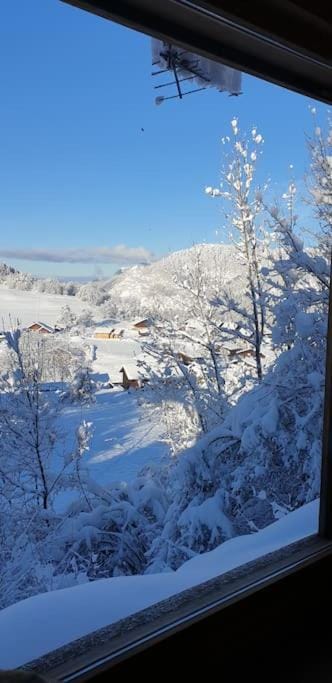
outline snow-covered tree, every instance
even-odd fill
[[[328,258],[330,258],[332,243],[332,123],[331,118],[328,119],[325,131],[318,123],[316,119],[316,111],[313,107],[313,112],[315,124],[314,134],[308,140],[308,144],[311,160],[310,171],[307,178],[310,197],[319,226],[318,240],[321,249],[324,249],[324,255]]]
[[[87,366],[80,366],[75,372],[68,386],[68,390],[63,393],[63,400],[68,400],[72,402],[77,402],[83,404],[89,404],[95,402],[95,393],[97,389],[97,386],[91,375],[91,369]]]
[[[211,304],[211,299],[219,289],[223,276],[222,264],[217,259],[210,271],[206,271],[202,259],[202,247],[196,246],[192,261],[184,264],[173,273],[173,286],[177,296],[185,303],[182,314],[169,317],[159,306],[159,318],[153,326],[148,341],[142,346],[145,353],[145,359],[142,363],[145,376],[149,376],[149,383],[145,389],[144,395],[147,400],[158,405],[165,424],[167,437],[174,451],[181,449],[201,433],[205,433],[221,420],[227,407],[224,376],[225,362],[221,347],[220,321],[217,308]]]
[[[221,173],[220,188],[206,187],[206,195],[223,199],[225,208],[224,213],[229,229],[229,236],[236,245],[239,259],[245,264],[248,289],[246,293],[247,305],[242,305],[231,297],[217,296],[214,303],[226,313],[231,311],[241,321],[241,328],[230,328],[223,324],[223,334],[230,339],[235,339],[254,348],[257,376],[260,381],[263,375],[261,355],[261,348],[266,328],[266,307],[264,287],[260,271],[261,267],[261,253],[263,249],[263,240],[266,236],[261,232],[262,224],[262,210],[260,198],[256,195],[258,189],[255,185],[255,174],[258,157],[261,153],[261,148],[264,141],[262,136],[256,128],[252,129],[250,137],[242,137],[239,130],[238,119],[234,118],[231,122],[232,133],[232,140],[228,135],[222,139],[223,145],[232,147],[230,153],[225,155],[225,160]],[[225,207],[230,204],[230,211]]]
[[[174,453],[187,446],[201,433],[205,433],[216,421],[220,421],[226,403],[223,391],[217,389],[215,374],[208,357],[192,358],[177,350],[179,338],[172,334],[173,330],[164,322],[163,329],[164,338],[153,334],[150,343],[144,344],[145,359],[139,362],[139,367],[144,377],[148,377],[149,381],[145,386],[142,400],[150,407],[155,407],[164,425],[166,438]],[[220,375],[219,382],[223,381]]]
[[[80,445],[83,441],[83,432],[89,425],[85,425],[77,433],[76,445],[68,451],[64,444],[64,439],[58,424],[60,401],[57,392],[44,392],[42,381],[42,359],[38,355],[26,361],[21,345],[21,335],[18,329],[11,333],[6,333],[6,338],[11,354],[11,369],[0,377],[1,406],[0,419],[1,441],[0,476],[2,483],[2,497],[7,499],[9,505],[13,504],[13,498],[18,498],[27,512],[31,509],[48,509],[57,493],[61,488],[72,485],[74,476],[73,467],[79,463],[82,453],[88,446],[87,440],[82,452]],[[60,460],[58,472],[55,468],[55,453]]]
[[[22,347],[22,336],[18,329],[6,335],[11,362],[9,369],[1,374],[0,381],[0,539],[1,545],[0,568],[0,604],[4,606],[36,592],[48,589],[56,584],[53,576],[52,563],[55,570],[58,554],[56,549],[61,539],[56,540],[55,535],[61,521],[61,515],[55,511],[54,504],[62,490],[76,491],[76,495],[89,507],[89,497],[83,460],[84,453],[88,450],[91,434],[91,424],[83,420],[74,433],[68,434],[60,427],[61,404],[61,391],[46,391],[42,378],[43,357],[39,353],[40,347]],[[34,355],[27,359],[27,353]]]
[[[62,326],[67,330],[71,329],[73,326],[77,324],[77,318],[69,306],[70,305],[66,305],[61,308],[60,316],[59,317],[58,324]]]
[[[91,310],[89,309],[83,309],[81,313],[78,315],[77,320],[77,324],[84,329],[84,328],[93,326],[95,323],[94,324],[93,314]]]
[[[107,301],[109,297],[108,291],[104,288],[103,284],[98,281],[93,281],[81,286],[78,293],[78,297],[83,301],[91,305],[95,305],[97,306],[101,305]]]
[[[309,193],[309,203],[313,206],[316,223],[311,219],[309,231],[301,216],[301,211],[297,215],[297,189],[294,182],[290,183],[287,191],[282,195],[283,203],[275,202],[272,206],[262,202],[269,219],[274,241],[279,245],[272,258],[273,268],[264,268],[264,274],[272,285],[270,297],[274,307],[275,324],[273,328],[273,339],[275,344],[291,347],[294,342],[298,326],[310,328],[314,320],[319,321],[326,320],[329,295],[332,222],[331,200],[332,182],[331,150],[332,138],[330,126],[325,135],[320,127],[316,126],[313,137],[308,140],[311,164],[307,179],[307,185]],[[311,237],[307,244],[303,241],[306,235]]]

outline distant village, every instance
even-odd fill
[[[149,338],[155,325],[151,317],[134,321],[121,321],[121,323],[111,323],[107,322],[98,324],[93,328],[92,338],[100,341],[119,342],[128,340]],[[120,386],[124,389],[141,389],[149,379],[140,377],[135,362],[126,362],[119,370],[119,381],[114,381],[110,378],[109,383],[110,388]],[[254,359],[254,347],[245,342],[241,345],[236,340],[219,345],[218,353],[223,353],[231,363],[242,361],[246,364],[251,365]],[[65,328],[59,325],[51,325],[43,321],[34,321],[26,327],[24,331],[44,335],[57,335],[65,332]],[[175,356],[178,362],[188,366],[201,360],[195,352],[194,345],[184,341],[183,346],[175,349]],[[199,335],[199,330],[195,321],[188,321],[186,330]]]

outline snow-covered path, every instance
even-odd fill
[[[110,340],[97,340],[93,338],[88,338],[87,341],[95,347],[96,357],[92,365],[92,369],[94,373],[108,373],[109,377],[112,381],[119,382],[121,379],[120,370],[122,366],[136,366],[137,359],[141,354],[141,346],[136,339]]]

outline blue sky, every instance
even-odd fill
[[[264,154],[260,166],[260,178],[272,176],[275,193],[283,192],[289,179],[288,165],[293,162],[295,178],[301,178],[308,162],[303,136],[312,126],[308,99],[249,76],[243,76],[243,95],[236,98],[211,90],[155,107],[151,66],[150,42],[147,37],[54,0],[18,0],[0,3],[0,99],[0,250],[41,249],[48,253],[55,249],[80,249],[108,247],[124,244],[131,248],[142,247],[159,255],[203,241],[216,241],[216,230],[222,222],[219,204],[204,195],[204,186],[218,183],[222,151],[219,138],[228,133],[230,119],[236,114],[243,130],[256,124],[265,137]],[[71,264],[3,258],[0,251],[0,259],[21,269],[44,275],[91,275],[100,270],[109,275],[118,265]]]

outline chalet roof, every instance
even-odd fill
[[[54,332],[54,327],[40,321],[34,321],[26,328],[29,329],[35,325],[39,326],[39,328],[42,328],[48,331],[49,332]]]
[[[240,347],[235,345],[231,345],[227,344],[228,345],[222,345],[222,349],[223,348],[227,351],[233,354],[241,354],[254,351],[252,347]]]
[[[95,332],[100,332],[109,333],[113,331],[114,331],[115,326],[113,325],[99,325],[95,327]]]
[[[119,371],[121,373],[124,371],[126,374],[128,379],[131,380],[138,380],[139,378],[138,371],[137,367],[133,364],[129,364],[127,363],[121,367]]]
[[[135,322],[133,324],[134,327],[144,324],[147,326],[149,326],[153,323],[152,322],[151,318],[147,318],[138,320]]]

